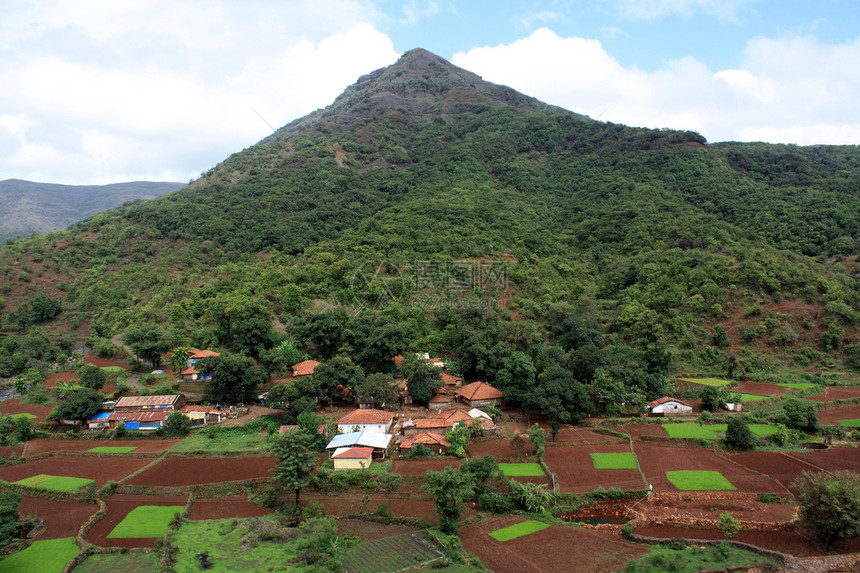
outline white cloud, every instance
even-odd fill
[[[676,14],[686,19],[690,18],[697,13],[713,16],[726,21],[736,21],[741,11],[748,6],[759,2],[759,0],[616,0],[616,9],[621,17],[633,20],[659,20]]]
[[[623,66],[608,54],[599,41],[580,38],[563,38],[544,28],[511,44],[476,48],[453,55],[454,63],[481,75],[484,79],[509,86],[550,103],[603,120],[635,126],[697,130],[711,141],[736,140],[759,140],[805,144],[826,143],[860,144],[857,127],[860,120],[860,40],[842,45],[823,44],[810,37],[758,38],[748,43],[738,69],[713,71],[695,58],[686,57],[667,63],[661,70],[649,71]]]

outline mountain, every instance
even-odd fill
[[[806,375],[825,368],[850,380],[859,366],[860,285],[857,264],[860,217],[860,147],[709,143],[695,132],[639,128],[597,121],[488,82],[421,49],[406,52],[395,64],[362,77],[326,108],[292,122],[259,143],[229,157],[184,189],[95,215],[58,234],[17,240],[2,249],[0,324],[10,331],[32,327],[89,337],[91,348],[139,323],[158,323],[171,343],[242,351],[275,369],[271,348],[286,337],[313,357],[327,360],[340,353],[370,371],[391,369],[390,356],[412,350],[446,355],[463,376],[494,381],[517,403],[534,400],[531,407],[563,419],[589,411],[577,394],[559,395],[559,390],[604,384],[650,398],[665,392],[668,373],[692,371],[757,379]]]
[[[17,237],[59,231],[94,214],[119,206],[126,202],[157,197],[181,188],[185,184],[142,181],[95,186],[79,186],[39,183],[15,179],[0,181],[0,242]]]

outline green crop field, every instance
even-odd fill
[[[347,551],[343,558],[344,568],[351,573],[375,573],[379,571],[398,571],[406,569],[411,569],[443,557],[443,553],[439,550],[425,531],[417,531],[412,533],[405,533],[372,541],[362,543]]]
[[[250,451],[261,451],[266,449],[269,442],[267,434],[257,432],[220,431],[208,434],[205,430],[191,435],[171,449],[172,452],[193,452],[200,451],[223,452]]]
[[[846,420],[838,420],[837,423],[844,426],[849,427],[853,427],[860,428],[860,419],[850,419]]]
[[[687,379],[681,379],[682,381],[687,382],[704,385],[711,386],[726,386],[732,383],[734,381],[715,378],[691,378]]]
[[[546,475],[539,463],[499,463],[498,466],[506,477],[529,477],[544,476]]]
[[[717,471],[703,470],[679,470],[679,471],[666,471],[667,480],[680,490],[688,491],[733,490],[737,489],[730,482]]]
[[[84,562],[75,567],[75,573],[115,573],[119,571],[123,573],[151,573],[159,571],[158,561],[159,557],[157,553],[129,553],[121,554],[116,553],[112,554],[97,554],[89,556]]]
[[[117,446],[103,446],[99,447],[95,447],[88,450],[88,452],[99,453],[128,453],[133,451],[138,448],[131,446],[127,446],[123,447]]]
[[[294,528],[280,526],[272,516],[245,520],[229,519],[194,521],[186,521],[173,536],[173,543],[178,550],[173,570],[177,573],[194,573],[202,570],[196,554],[206,553],[214,571],[242,573],[253,571],[308,571],[303,562],[293,564],[288,561],[304,554],[298,548],[299,532]]]
[[[750,431],[757,436],[763,437],[767,437],[773,435],[778,431],[778,427],[774,425],[766,424],[749,424]]]
[[[55,491],[68,492],[76,490],[96,481],[91,479],[72,477],[56,476],[45,474],[40,474],[35,476],[17,481],[12,483],[20,485]]]
[[[804,390],[814,388],[817,386],[813,383],[778,383],[777,386],[783,387],[796,390]]]
[[[694,422],[686,422],[684,423],[672,423],[662,424],[662,426],[672,438],[685,439],[718,439],[721,437],[715,432],[720,431],[725,432],[726,424],[718,424],[706,426],[701,426]]]
[[[621,453],[592,453],[590,454],[594,468],[610,470],[617,469],[635,469],[638,467],[636,458],[634,454],[629,452],[623,452]]]
[[[124,371],[123,367],[117,366],[105,366],[100,368],[102,369],[100,370],[111,373],[119,373]]]
[[[531,534],[551,526],[548,524],[532,520],[528,520],[523,522],[493,531],[487,535],[498,541],[502,542]]]
[[[107,538],[138,538],[163,536],[167,531],[170,522],[176,514],[180,514],[184,510],[184,506],[139,506],[128,513],[124,519],[108,534]]]
[[[767,399],[769,396],[758,395],[754,394],[741,393],[740,398],[741,402],[745,403],[750,402]]]
[[[23,413],[19,413],[11,415],[12,419],[17,419],[21,418],[32,419],[38,418],[38,416],[30,413],[24,412]]]
[[[68,562],[72,560],[79,551],[74,537],[35,541],[27,548],[0,560],[0,570],[4,573],[61,573]]]

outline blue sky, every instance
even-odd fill
[[[729,140],[813,144],[860,144],[860,3],[856,0],[571,0],[567,1],[455,0],[125,0],[116,3],[97,0],[0,1],[0,177],[75,184],[104,183],[142,179],[188,181],[221,160],[265,137],[271,130],[327,104],[361,75],[394,62],[405,50],[423,47],[493,82],[505,84],[547,102],[606,121],[655,128],[666,127],[698,131],[711,142]]]

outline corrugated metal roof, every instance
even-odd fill
[[[325,449],[333,449],[343,447],[364,446],[383,449],[387,448],[394,435],[370,431],[362,431],[336,435],[329,443]]]
[[[133,396],[123,397],[118,400],[114,408],[142,407],[163,406],[168,406],[174,404],[180,397],[180,395],[163,395],[159,396]]]

